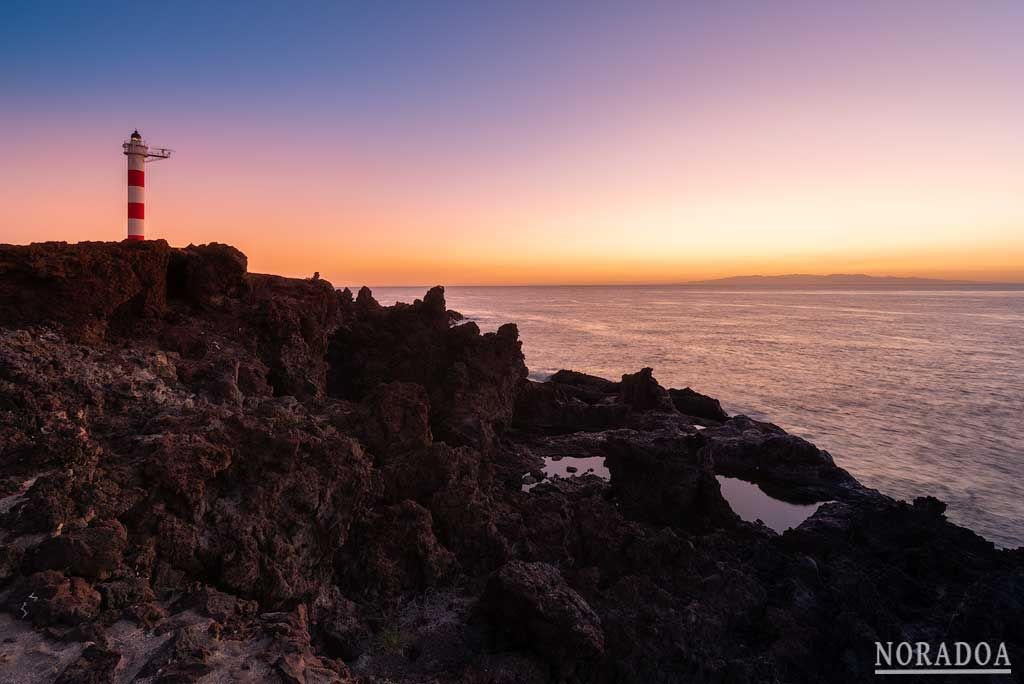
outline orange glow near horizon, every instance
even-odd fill
[[[177,157],[147,166],[147,238],[163,238],[175,245],[216,241],[234,244],[249,256],[251,270],[297,276],[318,272],[337,284],[532,284],[662,283],[736,275],[846,272],[1024,282],[1024,205],[1018,181],[1024,177],[1024,156],[974,167],[948,161],[971,150],[905,146],[892,156],[850,150],[786,149],[787,159],[778,159],[779,148],[735,145],[738,149],[664,151],[675,162],[635,176],[644,161],[626,138],[618,149],[606,141],[547,160],[495,159],[496,173],[489,176],[455,168],[451,174],[431,169],[432,158],[408,160],[391,175],[385,165],[396,153],[384,150],[371,165],[334,156],[300,167],[284,148],[265,160],[246,156],[218,161],[211,141],[192,140],[184,147],[168,133],[149,136],[154,143],[177,145]],[[124,161],[114,134],[74,151],[72,136],[47,143],[72,153],[57,169],[61,177],[40,185],[31,179],[53,176],[38,143],[15,147],[0,195],[0,238],[7,242],[118,240],[124,231]],[[244,147],[244,133],[224,145]]]
[[[702,16],[711,37],[682,40],[673,31],[697,23],[628,15],[626,23],[566,20],[559,40],[515,59],[498,59],[524,38],[497,35],[495,46],[459,45],[449,57],[466,73],[436,75],[428,90],[414,60],[358,66],[380,72],[350,74],[340,57],[290,52],[257,67],[231,63],[194,35],[196,69],[227,91],[177,75],[155,46],[145,95],[126,111],[123,84],[98,67],[84,75],[96,80],[52,95],[41,78],[75,66],[59,62],[1,92],[0,242],[121,240],[125,232],[125,161],[119,143],[137,125],[150,144],[176,148],[176,157],[147,166],[147,237],[181,245],[214,241],[233,244],[248,255],[251,271],[305,277],[316,271],[337,285],[668,283],[749,274],[842,273],[1024,282],[1024,91],[1018,85],[1021,44],[995,13],[921,2],[919,12],[892,8],[837,18],[810,4],[793,17]],[[240,27],[223,48],[250,43]]]

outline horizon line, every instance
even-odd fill
[[[459,287],[614,287],[618,286],[641,287],[721,286],[740,287],[750,285],[739,281],[752,280],[781,283],[788,278],[800,278],[839,279],[843,278],[862,279],[864,285],[900,287],[900,285],[934,287],[1024,287],[1024,280],[982,280],[912,276],[876,275],[861,273],[789,273],[772,275],[758,274],[747,274],[706,279],[659,281],[533,283],[458,283],[444,286]],[[372,287],[405,288],[433,287],[441,284],[416,283],[377,285]],[[854,287],[860,283],[835,283],[834,287]],[[816,283],[802,283],[793,285],[802,288],[815,287]]]
[[[790,273],[773,275],[751,274],[694,280],[604,282],[522,283],[457,283],[444,285],[440,283],[357,285],[336,286],[336,289],[369,287],[388,288],[475,287],[684,287],[706,286],[717,289],[723,288],[784,289],[788,288],[811,289],[818,287],[825,289],[856,288],[861,284],[868,289],[897,289],[901,286],[916,288],[983,288],[988,289],[1009,288],[1013,289],[1024,288],[1024,281],[955,279],[918,276],[879,276],[861,273],[833,273],[823,274],[801,273]],[[814,278],[825,279],[856,278],[863,279],[862,283],[854,282],[793,283],[787,286],[783,281],[788,278]],[[781,288],[766,287],[740,281],[749,279],[781,284]]]
[[[464,283],[444,284],[440,283],[356,285],[347,284],[337,285],[336,289],[348,289],[356,291],[362,287],[399,289],[443,287],[502,288],[531,288],[548,287],[552,288],[579,287],[694,287],[706,286],[710,289],[809,289],[843,289],[858,290],[857,284],[848,284],[825,287],[809,284],[773,288],[759,287],[747,285],[713,285],[713,281],[669,281],[667,282],[623,282],[551,283]],[[1024,289],[1024,281],[939,281],[930,286],[927,282],[918,283],[918,287],[901,286],[894,283],[889,286],[864,287],[859,289],[929,289],[940,291],[945,287],[951,290],[973,288],[997,290],[1001,288]]]

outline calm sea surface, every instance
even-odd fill
[[[461,311],[487,332],[506,322],[518,323],[532,379],[543,379],[562,367],[614,379],[648,365],[664,387],[690,387],[720,399],[727,411],[772,421],[828,450],[840,464],[869,486],[900,499],[931,494],[949,503],[949,517],[1005,547],[1024,544],[1024,292],[968,291],[735,291],[661,287],[448,287],[448,307]],[[422,298],[425,288],[377,288],[374,294],[382,304]]]

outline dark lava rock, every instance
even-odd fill
[[[660,385],[653,377],[653,369],[648,367],[643,369],[636,373],[623,375],[620,385],[622,401],[637,411],[661,410],[672,411],[674,407],[667,390]]]
[[[350,661],[358,658],[364,651],[371,637],[370,631],[360,614],[359,605],[340,594],[336,587],[328,587],[313,603],[311,610],[311,619],[317,635],[323,642],[327,652]]]
[[[168,266],[167,281],[167,297],[187,300],[197,306],[209,306],[222,303],[225,298],[238,297],[243,293],[246,287],[247,257],[232,246],[215,243],[197,246],[191,245],[179,250],[172,250]]]
[[[120,569],[127,544],[127,534],[123,525],[116,520],[109,520],[80,529],[73,529],[59,536],[46,540],[27,552],[25,562],[29,572],[58,569],[93,580],[105,580]]]
[[[195,681],[212,671],[213,667],[207,662],[211,655],[209,633],[199,624],[190,624],[179,627],[172,633],[171,638],[152,655],[138,675],[142,679],[153,677],[161,681],[175,681],[188,682]]]
[[[140,577],[126,577],[118,580],[95,585],[102,597],[102,605],[104,609],[118,610],[139,604],[151,603],[156,598],[147,580]]]
[[[59,624],[74,626],[81,622],[96,618],[99,614],[101,596],[85,579],[78,577],[67,577],[64,573],[54,570],[47,570],[20,578],[11,590],[7,602],[8,610],[19,619],[26,620],[37,626],[42,626]]]
[[[470,322],[452,327],[444,303],[443,288],[437,287],[429,291],[422,301],[385,308],[376,302],[367,288],[361,289],[349,318],[332,338],[329,355],[332,368],[329,380],[329,393],[340,398],[362,400],[381,382],[399,381],[418,384],[426,389],[431,411],[431,428],[436,437],[461,444],[487,447],[494,432],[504,429],[511,420],[517,388],[526,376],[517,329],[511,324],[502,326],[495,332],[481,335],[477,324]]]
[[[409,450],[429,447],[433,441],[430,425],[430,406],[426,391],[422,386],[414,383],[390,382],[380,384],[367,395],[361,403],[357,424],[352,427],[360,431],[366,444],[379,456],[386,456],[391,452],[405,452]]]
[[[673,389],[668,390],[672,403],[679,412],[686,415],[713,421],[723,421],[728,419],[728,415],[722,408],[718,400],[699,393],[688,387],[681,390]]]
[[[776,425],[753,420],[744,416],[735,416],[718,427],[710,428],[703,433],[717,473],[758,483],[768,492],[780,498],[793,501],[819,501],[861,494],[863,489],[850,474],[835,465],[831,455],[803,439],[787,433]]]
[[[623,402],[621,396],[621,384],[575,371],[559,370],[545,383],[529,382],[522,384],[519,389],[514,418],[515,425],[527,432],[541,432],[547,435],[569,434],[581,431],[600,431],[624,426],[634,407]]]
[[[114,681],[114,674],[121,660],[121,654],[115,650],[96,644],[91,644],[85,648],[80,656],[65,668],[55,681],[55,684],[105,684]]]
[[[685,436],[622,431],[609,437],[605,447],[606,463],[611,473],[612,486],[626,508],[641,519],[655,523],[704,530],[733,522],[735,516],[721,495],[710,455],[700,434]]]
[[[480,603],[480,609],[494,627],[514,644],[534,648],[562,676],[596,660],[604,653],[604,638],[600,618],[580,595],[569,587],[557,569],[545,563],[528,563],[512,561],[490,576]]]
[[[591,404],[616,399],[620,389],[620,384],[595,376],[569,370],[559,370],[550,377],[549,383],[559,388],[567,395]]]
[[[328,365],[326,358],[329,341],[340,323],[340,314],[336,294],[331,284],[323,280],[299,280],[263,275],[249,275],[250,295],[244,303],[257,331],[257,352],[269,371],[266,379],[277,395],[290,395],[302,398],[311,398],[323,394],[326,388]]]
[[[861,682],[873,677],[874,641],[951,640],[1005,642],[1013,663],[1024,662],[1024,553],[1001,549],[945,519],[943,503],[928,496],[902,503],[862,486],[825,452],[769,423],[723,415],[716,401],[688,390],[664,390],[648,368],[615,382],[564,370],[543,383],[529,381],[515,325],[485,333],[448,310],[441,287],[410,304],[382,307],[367,289],[337,292],[324,279],[291,279],[247,273],[244,254],[217,243],[177,249],[158,242],[0,245],[0,609],[0,681],[70,681],[437,682]],[[827,501],[805,523],[780,535],[736,517],[722,497],[715,475],[738,476],[790,501]],[[544,459],[602,458],[612,475],[543,479]],[[521,491],[527,473],[536,486]]]
[[[73,339],[97,341],[111,334],[140,331],[157,322],[166,309],[166,278],[171,249],[164,240],[138,242],[126,241],[118,243],[88,242],[73,244],[58,242],[39,243],[26,246],[0,245],[0,322],[11,328],[51,324],[59,326]]]
[[[413,501],[404,501],[364,518],[353,531],[351,541],[340,549],[335,560],[339,575],[339,585],[352,595],[393,596],[441,585],[457,571],[457,561],[451,552],[439,544],[434,533],[431,512]]]

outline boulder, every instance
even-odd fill
[[[85,579],[78,577],[67,577],[62,571],[46,570],[22,577],[11,590],[7,600],[7,608],[12,614],[37,626],[61,625],[74,626],[97,617],[100,610],[101,596]]]
[[[515,645],[533,649],[563,676],[592,664],[604,654],[605,640],[600,618],[582,597],[568,585],[557,569],[548,563],[511,561],[490,576],[480,602],[480,610],[495,630]]]
[[[685,415],[718,422],[728,420],[728,415],[722,408],[718,400],[699,393],[687,387],[681,390],[675,389],[668,390],[672,403],[679,412]]]
[[[92,580],[105,580],[122,570],[123,555],[127,545],[127,534],[123,525],[117,520],[106,520],[78,529],[71,529],[60,535],[44,541],[28,551],[25,558],[25,566],[30,573],[45,570],[60,570]]]

